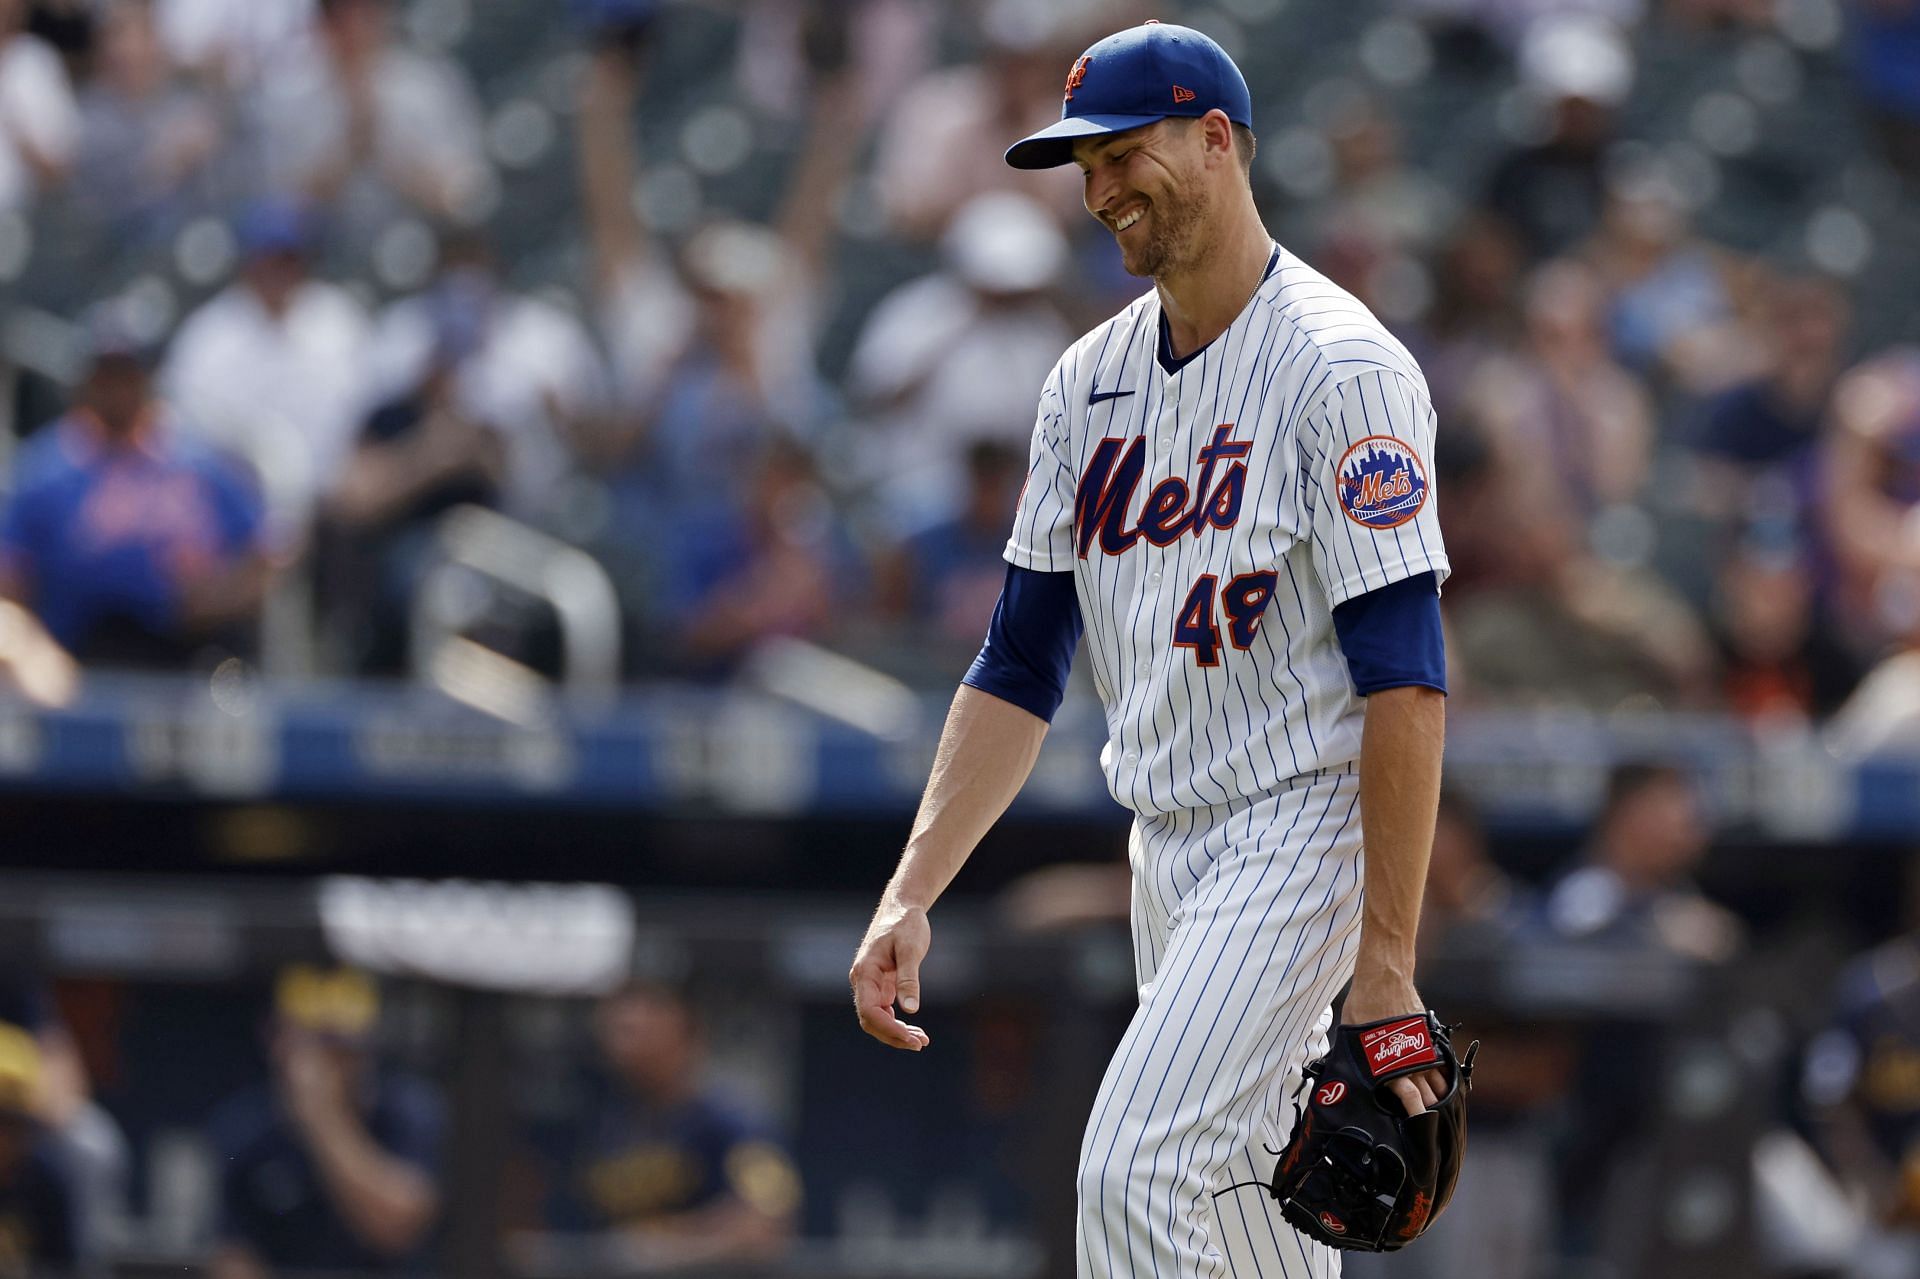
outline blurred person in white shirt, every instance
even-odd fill
[[[26,0],[0,0],[0,212],[27,207],[38,193],[65,180],[79,135],[79,114],[68,75],[58,53],[50,45],[25,31]]]
[[[882,500],[903,527],[922,527],[956,514],[964,490],[967,452],[985,440],[1022,448],[1031,434],[1031,409],[1021,406],[1047,378],[1055,353],[1072,342],[1073,329],[1049,293],[1066,261],[1068,244],[1045,208],[1021,195],[1003,192],[981,195],[961,209],[942,240],[944,269],[897,287],[874,308],[855,347],[848,375],[849,392],[860,406],[871,445],[857,451],[873,468],[861,479],[878,487]]]
[[[373,347],[376,386],[382,399],[417,386],[435,359],[447,350],[448,317],[456,316],[467,331],[450,370],[452,400],[464,417],[495,432],[505,447],[503,505],[508,512],[536,524],[558,517],[568,497],[563,486],[573,467],[572,445],[585,425],[604,411],[607,397],[607,372],[584,324],[561,306],[509,290],[501,280],[489,245],[478,235],[460,233],[443,239],[439,276],[424,292],[395,302],[378,320]]]
[[[309,37],[315,5],[313,0],[151,0],[154,18],[162,43],[174,65],[222,85],[237,86],[252,82],[271,64],[301,45]]]
[[[1014,191],[1045,204],[1063,227],[1079,229],[1086,219],[1078,191],[1069,184],[1047,183],[1003,163],[997,149],[978,145],[982,137],[1021,136],[1058,118],[1064,89],[1059,70],[1085,42],[1074,5],[1037,3],[1033,0],[998,0],[982,6],[979,20],[986,47],[979,60],[934,69],[905,89],[889,112],[876,146],[874,173],[892,232],[900,238],[935,242],[969,198],[988,191]]]
[[[187,317],[175,337],[162,372],[162,391],[178,412],[182,430],[250,462],[259,474],[270,510],[283,535],[303,535],[318,495],[333,486],[372,394],[368,317],[346,290],[309,276],[315,231],[310,213],[285,201],[266,200],[249,207],[236,228],[245,259],[238,279]]]
[[[268,180],[274,189],[295,191],[334,210],[356,244],[398,214],[409,210],[439,221],[470,221],[493,178],[483,148],[481,107],[466,72],[452,60],[409,49],[394,37],[390,0],[319,0],[314,40],[300,43],[260,82],[258,103]]]

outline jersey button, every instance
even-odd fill
[[[1137,669],[1139,674],[1144,677],[1152,675],[1153,665],[1151,658],[1144,658],[1139,661]]]
[[[1123,757],[1123,762],[1130,767],[1138,764],[1138,755],[1134,752],[1127,752]]]
[[[1149,580],[1154,584],[1161,582],[1163,575],[1163,570],[1156,569],[1151,572]]]
[[[1172,436],[1161,436],[1160,443],[1161,447],[1166,448],[1171,448],[1173,441]]]

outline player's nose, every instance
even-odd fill
[[[1101,166],[1096,165],[1087,172],[1084,191],[1084,202],[1089,212],[1098,219],[1105,220],[1110,211],[1117,203],[1120,193],[1117,183],[1109,175],[1103,174]]]

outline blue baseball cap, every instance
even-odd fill
[[[1140,127],[1168,117],[1200,117],[1218,108],[1234,123],[1252,128],[1251,97],[1243,75],[1223,49],[1207,35],[1184,26],[1151,21],[1106,37],[1086,50],[1069,72],[1060,121],[1015,143],[1006,153],[1007,164],[1020,169],[1044,169],[1071,163],[1074,141]]]

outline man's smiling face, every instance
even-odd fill
[[[1122,252],[1124,269],[1135,276],[1156,277],[1190,260],[1210,203],[1201,147],[1202,131],[1192,119],[1170,118],[1134,129],[1084,140],[1074,145],[1073,158],[1085,177],[1084,202],[1090,213],[1114,234]]]

